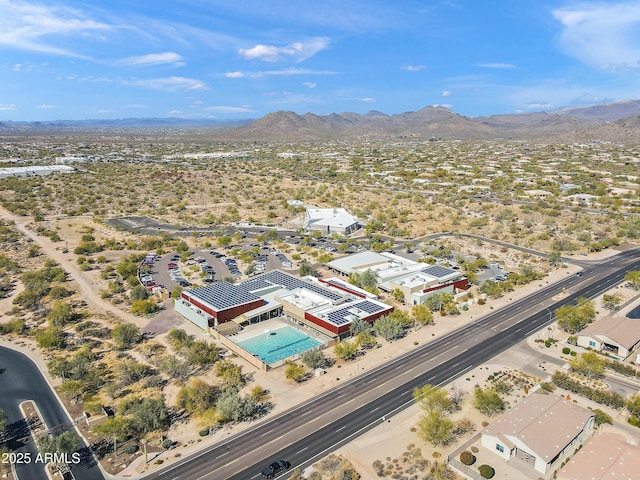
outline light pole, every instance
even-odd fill
[[[144,438],[140,440],[140,441],[143,446],[144,453],[145,467],[145,471],[146,469],[148,464],[147,451],[147,440]]]

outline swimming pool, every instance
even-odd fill
[[[314,339],[290,326],[284,326],[273,330],[269,330],[244,340],[236,342],[240,347],[262,359],[266,364],[271,364],[289,357],[319,346],[323,343]]]
[[[639,304],[632,310],[627,314],[627,317],[631,319],[640,319],[640,304]]]

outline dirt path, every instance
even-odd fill
[[[16,229],[30,239],[39,246],[43,254],[57,262],[63,269],[69,273],[71,278],[77,283],[82,299],[97,313],[109,313],[117,319],[134,323],[143,329],[149,321],[148,319],[142,319],[121,310],[107,301],[101,298],[97,290],[97,286],[79,269],[72,254],[65,254],[52,242],[47,237],[38,236],[26,226],[32,221],[29,217],[20,217],[15,215],[0,206],[0,216],[8,220],[15,222]]]

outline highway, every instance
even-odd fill
[[[391,420],[393,415],[413,402],[411,394],[414,388],[427,383],[445,385],[517,343],[551,322],[551,311],[563,305],[573,303],[580,297],[592,298],[622,281],[627,271],[640,269],[639,249],[633,249],[606,260],[600,265],[586,268],[582,277],[572,275],[506,307],[368,372],[329,391],[309,402],[295,407],[211,447],[183,459],[178,463],[153,472],[147,477],[151,479],[245,479],[258,478],[263,467],[274,459],[282,458],[291,462],[292,468],[305,467],[375,426]],[[564,291],[563,299],[556,301],[552,298]]]

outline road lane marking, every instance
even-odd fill
[[[345,425],[341,427],[336,430],[336,432],[338,432],[346,428],[348,426],[346,425]]]

